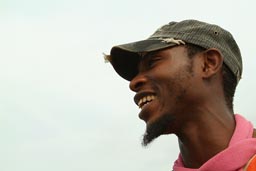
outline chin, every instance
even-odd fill
[[[172,127],[172,122],[173,124],[174,118],[171,116],[173,115],[165,114],[157,118],[150,120],[149,120],[145,123],[147,123],[146,131],[143,138],[143,143],[141,143],[145,146],[150,143],[155,139],[162,135],[167,134],[169,134],[173,132],[170,128]]]

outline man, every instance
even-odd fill
[[[174,134],[178,137],[180,154],[173,167],[173,171],[192,171],[196,170],[205,171],[229,171],[256,170],[256,141],[255,137],[256,133],[253,128],[252,124],[240,115],[235,115],[233,111],[233,98],[236,87],[241,77],[242,71],[242,60],[239,48],[232,36],[229,32],[218,26],[194,20],[186,20],[179,22],[172,22],[159,28],[155,33],[146,40],[115,46],[111,50],[110,55],[106,56],[113,66],[116,72],[122,77],[130,82],[130,89],[136,93],[134,101],[141,109],[139,117],[146,122],[146,131],[143,140],[143,145],[147,145],[153,140],[163,134]]]

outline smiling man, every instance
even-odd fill
[[[113,66],[116,72],[122,77],[130,82],[130,89],[136,93],[134,101],[141,109],[138,117],[146,122],[146,129],[143,140],[143,145],[147,145],[156,138],[164,134],[174,134],[178,137],[180,154],[174,164],[173,171],[193,171],[197,170],[202,171],[249,171],[256,170],[256,145],[255,132],[252,124],[243,117],[233,112],[233,99],[236,87],[241,77],[242,71],[242,60],[239,48],[232,35],[227,31],[216,25],[206,23],[194,20],[186,20],[179,22],[172,22],[159,28],[156,32],[147,39],[131,43],[115,46],[111,50],[110,55],[106,56]]]

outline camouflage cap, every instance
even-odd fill
[[[130,81],[137,75],[138,71],[137,67],[139,62],[141,58],[141,53],[145,53],[183,44],[188,43],[203,47],[204,49],[214,48],[218,49],[223,57],[224,62],[229,68],[236,77],[238,83],[241,77],[242,71],[242,60],[239,48],[231,33],[216,25],[211,24],[195,20],[185,20],[180,22],[171,22],[165,25],[160,28],[152,35],[147,39],[131,43],[114,46],[111,50],[110,54],[108,57],[109,60],[118,74],[125,79]]]

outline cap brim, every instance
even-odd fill
[[[136,42],[115,46],[112,48],[110,53],[111,57],[111,61],[110,61],[116,72],[123,78],[129,81],[130,81],[137,75],[138,71],[138,65],[141,58],[142,57],[138,54],[141,53],[145,53],[159,50],[177,45],[178,44],[172,43],[166,43],[161,40],[157,40],[147,39],[148,40],[144,40]]]

